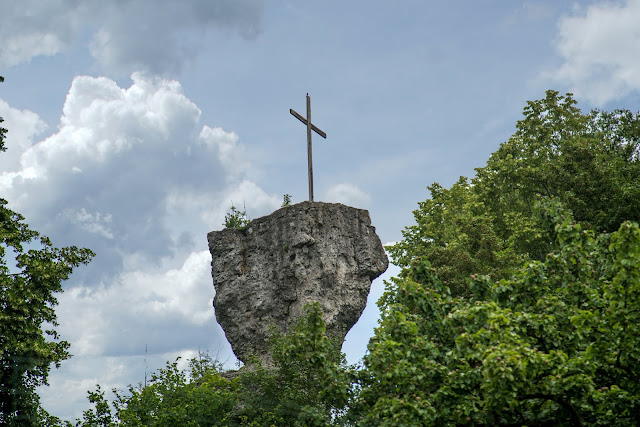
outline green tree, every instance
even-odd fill
[[[555,197],[574,213],[576,220],[597,231],[615,232],[624,220],[640,221],[640,164],[639,160],[640,140],[640,116],[627,110],[616,110],[612,112],[593,111],[582,115],[571,95],[560,96],[554,91],[547,91],[545,99],[528,102],[523,112],[524,118],[517,123],[515,134],[490,157],[485,167],[477,169],[473,182],[474,188],[493,217],[496,231],[500,237],[514,246],[519,253],[527,253],[535,259],[544,259],[549,247],[548,236],[529,235],[530,230],[521,231],[518,218],[534,218],[533,205],[543,197]]]
[[[571,95],[548,91],[545,99],[529,102],[513,136],[499,148],[470,181],[463,177],[448,190],[437,184],[430,186],[431,196],[413,213],[417,224],[404,229],[402,241],[388,248],[395,263],[403,268],[399,278],[393,278],[379,304],[383,315],[360,374],[359,392],[350,404],[350,420],[360,425],[637,425],[640,421],[640,356],[637,330],[640,302],[639,274],[640,166],[639,158],[640,117],[627,111],[581,113]]]
[[[51,365],[60,366],[60,362],[70,357],[68,341],[60,341],[55,329],[57,325],[54,308],[57,303],[56,293],[62,292],[61,282],[69,277],[74,267],[88,262],[94,254],[90,250],[73,247],[55,248],[49,240],[28,227],[21,215],[7,208],[7,201],[0,198],[0,425],[37,425],[43,417],[49,416],[39,407],[39,398],[35,391],[36,387],[46,384]],[[0,150],[5,151],[6,129],[0,129]]]
[[[588,114],[581,113],[571,95],[560,96],[554,91],[547,91],[545,99],[528,102],[514,134],[493,153],[484,167],[476,169],[476,175],[470,182],[463,177],[448,190],[435,183],[430,188],[432,198],[422,202],[414,213],[416,225],[405,228],[402,241],[388,249],[395,264],[408,269],[416,256],[425,257],[436,268],[437,274],[455,295],[469,293],[470,274],[488,274],[494,279],[506,278],[525,260],[543,260],[551,248],[552,237],[533,212],[533,205],[545,197],[555,197],[574,213],[575,219],[584,226],[600,231],[614,232],[624,220],[640,221],[640,116],[623,109],[610,112],[593,111]]]
[[[218,364],[208,357],[192,358],[188,371],[180,370],[174,361],[155,374],[147,386],[129,387],[127,394],[114,390],[117,399],[110,404],[99,386],[94,392],[89,392],[89,400],[93,407],[84,412],[83,420],[77,420],[75,425],[85,427],[186,425],[184,426],[323,426],[340,423],[351,393],[351,377],[337,342],[327,335],[319,304],[315,303],[305,306],[305,316],[300,319],[294,331],[288,335],[274,334],[271,351],[274,366],[264,366],[257,360],[235,373],[222,373]]]
[[[462,177],[448,190],[436,183],[429,187],[431,198],[419,203],[419,209],[413,212],[417,224],[408,227],[403,231],[404,239],[392,246],[387,247],[395,264],[406,268],[401,273],[402,278],[409,273],[412,262],[417,258],[427,259],[438,272],[438,277],[449,287],[454,295],[461,295],[469,292],[468,283],[472,274],[480,274],[489,275],[497,279],[506,277],[527,259],[526,255],[518,254],[497,235],[492,218],[488,213],[485,205],[466,178]]]
[[[152,376],[151,380],[146,386],[128,387],[128,395],[113,389],[117,399],[110,405],[100,387],[93,392],[89,392],[89,400],[94,407],[84,412],[82,421],[78,420],[75,426],[92,427],[106,427],[120,425],[145,427],[178,425],[191,426],[223,426],[232,425],[231,412],[237,402],[238,380],[228,380],[220,376],[220,366],[206,354],[190,360],[188,371],[178,369],[178,360],[167,365]]]
[[[285,335],[276,334],[273,339],[271,351],[275,368],[272,382],[263,382],[259,390],[255,389],[262,403],[254,406],[260,412],[273,412],[284,422],[277,425],[324,426],[339,422],[352,392],[350,371],[347,367],[344,355],[340,350],[341,342],[334,337],[327,335],[320,304],[314,301],[304,306],[304,316],[300,318],[293,332]],[[255,387],[256,383],[250,376],[245,379],[246,387]]]
[[[554,235],[553,249],[544,260],[529,262],[511,278],[494,281],[486,276],[476,276],[471,285],[473,292],[471,297],[452,296],[448,287],[438,279],[428,261],[416,260],[414,269],[404,277],[393,279],[379,303],[382,313],[381,323],[370,343],[360,381],[361,391],[352,404],[352,419],[362,425],[637,425],[640,421],[640,245],[640,229],[636,222],[624,222],[615,233],[597,234],[575,222],[570,213],[554,201],[541,208],[540,220]]]

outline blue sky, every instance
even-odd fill
[[[293,195],[293,203],[308,199],[305,127],[287,112],[290,107],[304,114],[306,92],[311,95],[313,122],[328,135],[326,140],[316,137],[313,144],[315,199],[368,209],[383,243],[400,240],[403,227],[412,224],[412,210],[429,195],[426,187],[436,181],[448,187],[462,175],[471,176],[513,131],[527,100],[541,99],[547,89],[574,93],[581,109],[639,109],[640,71],[640,0],[572,2],[564,1],[340,1],[308,2],[244,0],[164,0],[72,1],[4,0],[0,6],[0,74],[7,79],[0,87],[0,113],[8,130],[7,151],[0,156],[0,194],[36,229],[51,237],[56,245],[86,246],[98,253],[91,265],[78,269],[59,298],[60,335],[71,343],[72,358],[51,373],[50,387],[41,389],[43,404],[52,413],[64,418],[76,418],[87,407],[86,392],[99,382],[106,389],[143,381],[145,370],[153,371],[179,355],[188,358],[205,349],[232,368],[234,359],[212,310],[213,289],[205,233],[220,228],[230,204],[244,205],[252,218],[265,215],[280,207],[284,193]],[[378,316],[374,304],[383,289],[382,279],[398,272],[393,266],[373,285],[367,309],[342,348],[355,363],[363,354]]]

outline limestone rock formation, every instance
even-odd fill
[[[246,361],[252,353],[260,357],[266,353],[270,326],[275,325],[281,332],[287,332],[302,313],[304,304],[310,301],[318,301],[322,308],[328,332],[343,338],[364,310],[372,281],[388,268],[388,260],[370,219],[368,211],[339,204],[316,202],[303,202],[277,210],[270,215],[252,220],[244,230],[228,229],[208,233],[208,241],[212,259],[212,274],[216,292],[214,300],[215,314],[239,360]]]

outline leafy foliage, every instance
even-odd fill
[[[229,425],[231,411],[236,401],[237,381],[228,381],[220,376],[219,366],[207,356],[201,357],[190,360],[188,373],[178,368],[178,360],[169,364],[153,376],[147,387],[130,387],[126,396],[115,389],[116,399],[113,403],[113,413],[99,385],[95,392],[89,392],[89,400],[95,407],[84,412],[83,421],[77,421],[75,426],[113,426],[117,425],[138,426],[161,426],[174,425],[197,426]]]
[[[51,364],[59,368],[61,361],[70,357],[68,341],[60,341],[55,328],[57,324],[54,308],[57,304],[56,293],[62,292],[61,282],[68,279],[74,267],[88,263],[94,254],[89,250],[75,247],[55,248],[49,239],[30,229],[21,215],[7,208],[7,201],[0,198],[0,425],[33,425],[49,415],[39,407],[39,398],[35,391],[36,387],[46,384]],[[6,130],[2,129],[0,133],[0,149],[4,149],[4,137]]]
[[[276,392],[284,419],[294,419],[301,425],[329,425],[332,418],[344,410],[351,393],[350,386],[350,378],[344,355],[340,350],[341,343],[339,339],[327,335],[326,328],[319,303],[315,302],[305,306],[305,316],[300,319],[293,333],[289,335],[276,335],[273,344],[273,358],[277,371]],[[270,388],[264,391],[273,393],[274,388]]]
[[[625,220],[640,221],[640,187],[637,183],[640,176],[640,116],[625,110],[602,112],[595,110],[586,115],[581,113],[571,95],[560,96],[554,91],[547,91],[545,99],[529,102],[524,111],[524,119],[518,122],[516,133],[491,156],[484,168],[478,169],[474,184],[490,212],[494,215],[498,233],[503,238],[514,236],[514,244],[519,250],[533,255],[535,259],[543,259],[548,251],[548,241],[541,235],[536,239],[520,235],[517,226],[509,226],[509,213],[532,218],[533,206],[542,197],[556,197],[574,213],[576,220],[594,230],[612,232]]]
[[[417,225],[407,227],[404,231],[404,240],[387,248],[397,265],[409,267],[415,258],[428,259],[445,285],[450,287],[454,295],[468,294],[468,282],[471,274],[483,274],[498,278],[505,278],[529,257],[525,254],[518,254],[498,236],[491,216],[487,214],[486,207],[466,178],[462,177],[448,190],[436,183],[429,187],[432,198],[419,203],[419,209],[413,212]],[[409,270],[405,269],[400,275],[405,276]]]
[[[574,213],[575,219],[584,226],[595,230],[613,232],[624,220],[640,221],[640,116],[625,110],[610,112],[593,111],[586,115],[581,113],[571,95],[560,96],[554,91],[547,91],[545,99],[528,102],[523,114],[524,118],[517,123],[515,134],[492,155],[484,167],[476,169],[476,176],[469,182],[463,177],[448,190],[435,183],[430,187],[431,199],[421,202],[414,214],[416,225],[408,227],[403,231],[404,240],[388,249],[395,264],[408,269],[417,256],[425,257],[436,268],[437,274],[456,296],[468,294],[470,274],[488,274],[495,280],[507,277],[526,260],[543,260],[551,248],[552,237],[534,213],[533,206],[545,197],[555,197]]]
[[[88,427],[125,425],[130,426],[161,426],[174,425],[197,426],[265,426],[278,425],[323,426],[331,424],[345,407],[349,394],[350,381],[344,365],[344,358],[334,340],[327,336],[319,305],[315,303],[305,306],[306,315],[301,319],[292,334],[274,336],[272,352],[274,367],[264,367],[257,361],[233,375],[223,374],[216,362],[206,356],[190,360],[188,372],[178,369],[177,360],[155,374],[147,386],[129,387],[127,395],[115,390],[116,400],[110,405],[100,387],[89,393],[89,401],[95,406],[84,412],[83,420],[77,420],[76,426]]]
[[[362,390],[352,406],[352,416],[364,425],[444,425],[461,424],[498,425],[636,425],[640,419],[640,231],[637,223],[624,222],[616,232],[597,235],[574,221],[571,215],[555,201],[541,208],[541,223],[551,226],[555,237],[555,248],[544,261],[532,261],[509,279],[494,281],[486,276],[475,276],[470,297],[452,296],[448,287],[438,279],[428,261],[420,259],[405,277],[393,279],[379,303],[383,316],[369,349],[361,379]]]
[[[287,194],[286,193],[283,197],[283,202],[281,206],[282,207],[287,207],[291,205],[291,195]]]

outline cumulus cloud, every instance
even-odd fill
[[[185,61],[195,56],[211,40],[206,37],[215,28],[233,31],[245,38],[255,38],[261,31],[261,23],[264,5],[262,0],[197,0],[186,2],[175,0],[156,2],[149,0],[122,0],[115,2],[92,0],[81,1],[65,0],[53,0],[45,2],[34,0],[10,0],[8,5],[4,5],[0,19],[0,66],[11,66],[41,55],[51,56],[69,49],[86,33],[90,34],[90,50],[95,59],[108,70],[126,73],[134,69],[161,73],[175,71],[181,68]]]
[[[609,101],[623,97],[640,89],[640,34],[637,30],[637,24],[640,19],[640,0],[628,0],[624,2],[610,2],[593,4],[584,9],[577,9],[574,15],[562,18],[559,22],[559,32],[554,46],[564,61],[557,69],[544,73],[544,77],[568,85],[571,91],[579,97],[589,101],[596,105],[602,105]]]
[[[2,3],[2,13],[0,19],[0,66],[5,67],[28,61],[37,56],[52,56],[71,47],[77,34],[82,28],[82,21],[90,16],[88,6],[93,1],[81,2],[70,0],[52,0],[44,2],[37,0],[9,0]]]
[[[61,243],[92,247],[98,254],[89,270],[95,282],[120,271],[124,265],[158,264],[164,259],[196,250],[206,244],[205,233],[221,226],[230,203],[245,203],[251,216],[265,213],[280,206],[278,197],[268,194],[245,177],[249,166],[243,157],[243,149],[236,134],[219,128],[200,124],[200,109],[184,95],[178,82],[135,73],[130,88],[120,88],[112,79],[81,76],[75,78],[67,95],[57,132],[34,144],[33,135],[42,130],[43,122],[33,113],[14,110],[0,103],[0,111],[4,108],[9,134],[20,140],[8,150],[15,157],[4,163],[0,178],[0,189],[14,209],[24,214],[35,227]]]
[[[263,6],[260,0],[230,0],[185,2],[176,0],[163,2],[160,8],[156,2],[148,0],[126,1],[124,4],[109,9],[105,23],[95,34],[90,46],[92,55],[108,69],[118,71],[132,69],[145,69],[155,72],[170,72],[179,70],[185,61],[194,57],[203,47],[203,37],[209,28],[214,27],[236,30],[244,38],[255,38],[260,32],[261,19]]]
[[[57,310],[61,337],[71,343],[71,351],[81,362],[96,369],[91,375],[91,382],[125,387],[126,383],[117,383],[130,372],[127,368],[117,375],[112,371],[143,352],[146,344],[152,356],[181,354],[198,348],[222,351],[221,358],[234,360],[221,328],[215,322],[212,300],[214,295],[206,237],[208,231],[222,228],[224,216],[232,201],[238,205],[246,204],[247,211],[253,217],[269,213],[280,206],[279,197],[267,193],[246,177],[249,169],[238,135],[218,127],[200,124],[200,109],[185,96],[179,82],[135,73],[131,87],[121,88],[110,78],[79,76],[74,79],[67,95],[57,130],[39,141],[34,138],[45,126],[35,113],[16,110],[0,102],[0,109],[15,143],[8,142],[14,157],[0,168],[0,190],[12,208],[23,214],[32,227],[50,237],[56,246],[71,245],[89,247],[98,254],[89,266],[79,268],[65,285]],[[51,389],[43,393],[50,397],[63,391],[70,401],[83,401],[89,382],[72,358],[51,376]],[[109,365],[95,367],[93,360],[108,360]],[[71,396],[71,389],[82,395]]]
[[[368,206],[371,200],[369,195],[354,185],[347,183],[339,183],[329,188],[326,193],[324,199],[328,202],[335,202],[362,208]]]
[[[71,350],[73,357],[51,373],[48,387],[40,387],[39,392],[45,409],[55,408],[55,415],[65,419],[80,417],[83,410],[89,406],[85,394],[99,383],[104,390],[115,388],[125,391],[127,385],[143,382],[145,372],[150,374],[180,356],[183,369],[187,360],[198,355],[199,351],[206,352],[229,368],[233,368],[237,362],[220,326],[215,322],[212,306],[213,292],[210,270],[211,257],[208,251],[191,253],[180,268],[172,269],[159,268],[152,271],[126,271],[111,286],[74,286],[59,297],[60,304],[57,310],[60,335],[72,344]]]
[[[60,308],[57,313],[62,327],[60,333],[73,344],[73,354],[80,356],[128,356],[141,353],[141,345],[150,344],[156,352],[165,352],[191,346],[198,341],[198,335],[211,333],[214,316],[212,307],[213,293],[210,270],[211,258],[209,251],[191,252],[180,268],[131,271],[124,271],[116,282],[107,286],[82,285],[73,287],[60,296]],[[74,326],[74,319],[83,319],[83,326],[80,330]]]

